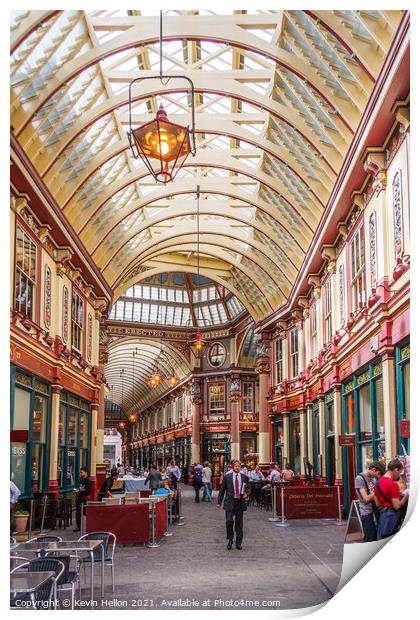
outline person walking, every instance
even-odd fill
[[[375,521],[375,512],[379,515],[375,502],[375,484],[379,478],[385,474],[385,465],[377,461],[373,461],[366,470],[355,477],[355,490],[359,500],[359,508],[364,534],[364,542],[371,542],[377,540],[377,525]]]
[[[200,502],[199,493],[200,489],[202,486],[202,475],[203,467],[200,463],[196,463],[193,467],[193,484],[195,492],[195,502],[198,503]]]
[[[212,494],[212,486],[211,482],[213,473],[209,462],[205,462],[204,467],[202,471],[203,493],[202,501],[205,501],[206,497],[208,502],[211,502]]]
[[[122,478],[125,474],[125,469],[123,465],[119,462],[117,464],[117,471],[120,478]]]
[[[145,484],[149,483],[149,489],[154,490],[158,489],[162,480],[162,475],[157,468],[155,464],[150,466],[150,471],[145,481]]]
[[[387,471],[378,481],[375,485],[375,502],[380,510],[379,521],[379,532],[383,540],[395,534],[400,523],[401,511],[408,501],[408,488],[402,494],[397,483],[404,470],[404,465],[398,458],[394,458],[388,464]]]
[[[190,468],[188,464],[186,463],[183,467],[182,473],[183,475],[183,481],[185,485],[187,485],[189,480]]]
[[[177,488],[177,484],[181,477],[181,473],[179,468],[177,464],[176,466],[175,460],[171,460],[166,469],[166,475],[167,477],[168,475],[171,480],[172,488],[176,490]]]
[[[92,481],[90,477],[86,468],[80,468],[80,472],[79,489],[75,491],[77,493],[76,506],[76,528],[72,531],[76,532],[81,530],[81,522],[83,506],[87,501],[91,492],[92,486]]]
[[[224,498],[223,508],[225,510],[227,546],[227,550],[231,550],[233,545],[234,529],[236,534],[236,549],[242,550],[243,530],[243,514],[247,509],[247,502],[246,502],[248,486],[248,477],[240,472],[241,468],[241,462],[235,461],[233,465],[233,470],[232,474],[225,476],[222,483],[218,496],[217,503],[217,507],[220,508]]]

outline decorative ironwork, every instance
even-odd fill
[[[382,374],[382,363],[379,363],[373,367],[373,374],[374,376],[378,376],[378,375]]]
[[[350,383],[345,384],[344,390],[345,392],[346,395],[354,389],[354,386],[353,381],[348,382]]]
[[[369,381],[370,379],[370,375],[369,371],[365,371],[365,372],[358,376],[357,379],[357,385],[360,385]]]
[[[373,211],[369,219],[369,239],[370,261],[370,266],[371,288],[376,290],[377,282],[377,234],[376,213],[377,212]]]
[[[44,280],[44,321],[46,329],[50,329],[51,325],[51,280],[52,276],[50,267],[47,265],[45,265]]]
[[[334,392],[330,392],[326,394],[325,400],[327,404],[331,403],[333,401],[334,397]]]
[[[345,289],[344,264],[341,264],[339,268],[339,293],[340,315],[340,323],[344,325],[345,319]]]
[[[400,168],[394,175],[392,186],[393,206],[394,228],[394,249],[396,258],[402,257],[404,252],[403,241],[403,225],[402,202],[402,193],[401,172]]]
[[[63,285],[63,299],[62,322],[62,338],[65,344],[68,340],[69,328],[69,292],[67,286]]]
[[[400,355],[401,361],[406,359],[409,358],[410,358],[410,344],[407,345],[401,349]]]

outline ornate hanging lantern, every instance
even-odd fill
[[[162,10],[160,16],[160,69],[159,76],[149,76],[134,79],[129,86],[129,129],[127,136],[134,159],[141,158],[149,171],[158,183],[167,183],[173,181],[189,154],[196,155],[195,133],[195,92],[192,80],[184,75],[163,75],[163,57],[162,48],[163,44],[162,29]],[[137,128],[133,129],[132,122],[132,86],[138,81],[148,79],[159,79],[161,83],[165,85],[172,79],[183,79],[189,83],[192,118],[191,129],[169,121],[163,105],[161,104],[154,120],[144,124]]]

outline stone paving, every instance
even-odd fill
[[[289,527],[278,527],[268,519],[272,514],[252,505],[244,515],[244,533],[243,550],[226,550],[224,511],[217,509],[215,503],[194,502],[192,488],[182,485],[184,527],[172,526],[173,537],[162,538],[160,548],[148,548],[142,545],[117,547],[115,556],[116,586],[114,595],[110,584],[110,571],[106,567],[105,596],[96,599],[91,606],[97,609],[168,609],[172,608],[205,609],[286,609],[312,606],[328,600],[334,594],[340,579],[343,550],[344,528],[324,520],[303,520],[290,522]],[[67,539],[78,536],[68,529],[58,534]],[[83,599],[89,596],[89,589],[83,587]],[[99,584],[99,566],[95,570]]]

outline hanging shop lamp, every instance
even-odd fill
[[[160,10],[160,71],[158,77],[152,76],[134,79],[129,86],[129,129],[127,136],[134,159],[141,158],[149,171],[158,183],[167,183],[173,181],[190,153],[195,156],[196,152],[195,135],[195,92],[192,80],[184,75],[163,75],[163,38],[162,34],[163,14]],[[159,79],[162,85],[166,85],[172,79],[183,79],[189,83],[192,118],[191,131],[189,125],[185,127],[169,121],[163,105],[159,106],[155,119],[134,129],[132,125],[132,85],[138,81],[148,79]]]

